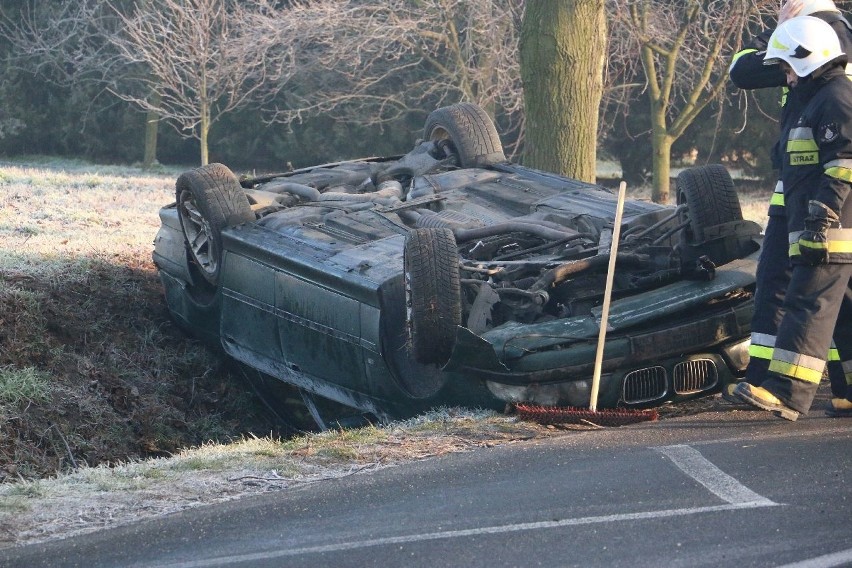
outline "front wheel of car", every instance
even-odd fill
[[[480,107],[471,103],[460,103],[434,110],[427,118],[424,129],[424,139],[446,144],[450,153],[455,154],[461,167],[482,167],[498,164],[506,161],[501,141],[493,122],[487,113]]]
[[[704,242],[708,237],[707,229],[743,219],[741,207],[732,179],[727,169],[718,163],[704,166],[694,167],[683,170],[676,178],[677,205],[687,205],[689,221],[688,229],[693,242]]]
[[[191,262],[207,282],[213,286],[217,285],[221,266],[222,244],[221,229],[256,219],[250,204],[235,175],[225,165],[213,163],[183,173],[176,182],[176,198],[179,217]]]
[[[452,230],[443,228],[429,228],[411,231],[407,236],[404,247],[404,269],[406,300],[406,317],[410,343],[414,359],[421,364],[432,364],[443,366],[449,359],[456,340],[457,328],[461,323],[461,294],[456,243]]]

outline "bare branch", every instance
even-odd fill
[[[17,12],[0,14],[0,34],[9,41],[13,48],[11,61],[17,68],[39,75],[55,84],[66,86],[85,81],[112,82],[114,70],[122,64],[106,38],[115,30],[116,22],[103,3],[67,1],[58,4],[33,1],[26,4]]]
[[[147,72],[136,77],[136,82],[144,87],[140,96],[137,90],[113,89],[116,95],[144,110],[159,113],[183,134],[201,140],[202,163],[207,163],[207,140],[210,128],[220,117],[248,103],[266,82],[287,74],[287,65],[268,66],[264,57],[266,53],[254,47],[254,31],[248,28],[243,16],[267,8],[266,2],[223,2],[219,0],[150,0],[148,5],[137,5],[131,13],[125,13],[112,4],[113,12],[122,24],[122,32],[109,36],[109,40],[125,62],[142,66]]]
[[[671,145],[693,122],[702,110],[725,95],[729,57],[739,49],[743,36],[769,12],[777,9],[771,0],[691,0],[675,3],[662,0],[607,0],[607,7],[613,23],[611,27],[611,58],[607,71],[608,86],[606,97],[607,104],[619,109],[628,109],[636,90],[614,88],[642,78],[652,111],[651,116],[652,139],[654,144],[654,199],[666,200],[668,196],[669,158]]]
[[[342,119],[378,124],[431,108],[464,100],[474,102],[502,117],[510,117],[516,127],[520,122],[522,100],[517,53],[518,29],[522,0],[319,0],[312,2],[296,2],[286,8],[276,8],[271,1],[267,10],[255,12],[250,27],[255,30],[255,44],[266,53],[284,52],[289,44],[298,60],[290,85],[275,85],[279,93],[286,88],[287,108],[274,108],[271,121],[290,122],[314,114],[323,114]]]

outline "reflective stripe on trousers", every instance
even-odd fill
[[[761,385],[791,407],[801,412],[808,412],[817,389],[834,336],[839,358],[844,361],[852,359],[852,264],[830,264],[816,266],[794,265],[783,308],[785,312],[778,331],[767,378]]]

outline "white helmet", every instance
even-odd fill
[[[832,0],[805,0],[800,10],[797,15],[800,16],[806,16],[818,12],[840,12]]]
[[[845,54],[841,49],[839,40],[833,28],[826,22],[818,18],[810,16],[799,16],[783,22],[771,35],[763,63],[770,65],[782,60],[789,64],[797,76],[805,77],[827,63]]]

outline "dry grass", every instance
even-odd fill
[[[493,413],[456,409],[437,409],[413,420],[352,430],[336,430],[283,440],[269,437],[249,437],[231,444],[208,443],[197,448],[184,450],[174,456],[85,469],[55,478],[0,485],[0,547],[44,541],[59,536],[66,537],[137,521],[141,519],[244,496],[352,475],[455,452],[557,434],[563,432]]]
[[[551,434],[559,431],[515,421],[512,417],[442,408],[409,422],[288,438],[262,411],[247,386],[206,349],[179,333],[169,320],[151,258],[152,242],[159,225],[158,208],[172,200],[177,169],[153,174],[127,168],[98,167],[74,162],[0,163],[0,478],[0,546],[31,542],[98,529],[152,515],[272,489],[365,471],[441,454]],[[741,192],[744,215],[762,224],[770,189]],[[631,197],[647,197],[648,189],[630,188]]]

